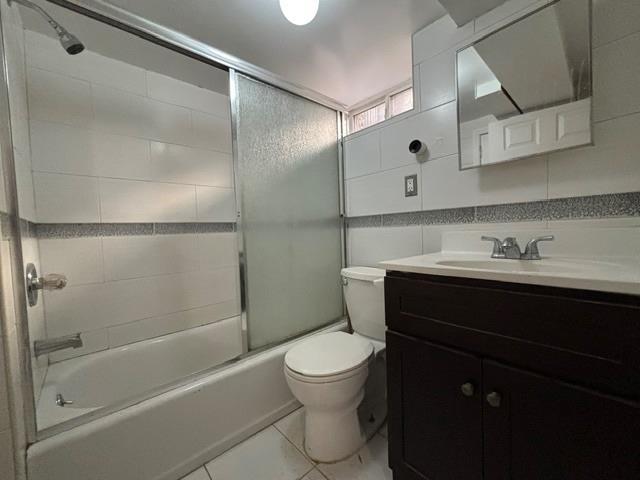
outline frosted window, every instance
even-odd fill
[[[413,109],[413,88],[409,88],[391,96],[390,97],[390,117],[395,116]]]
[[[343,315],[342,290],[340,279],[341,260],[341,235],[339,215],[339,187],[338,136],[336,112],[312,102],[240,75],[237,79],[237,109],[238,180],[241,198],[241,225],[245,248],[247,292],[246,299],[249,347],[253,349],[278,342],[337,320]]]
[[[351,125],[350,132],[353,133],[363,129],[381,122],[385,120],[386,110],[385,102],[352,116],[351,119]]]

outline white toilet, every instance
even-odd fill
[[[358,407],[364,398],[365,384],[375,357],[383,353],[385,347],[384,282],[385,270],[365,267],[343,268],[342,274],[346,304],[354,333],[334,332],[314,336],[289,350],[285,357],[285,376],[292,393],[305,407],[305,451],[315,461],[330,463],[344,459],[356,452],[366,441],[358,414]]]

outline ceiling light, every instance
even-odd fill
[[[279,0],[281,10],[285,17],[292,23],[300,26],[308,24],[314,19],[317,14],[319,6],[319,0]]]

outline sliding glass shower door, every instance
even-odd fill
[[[236,73],[232,78],[232,101],[235,109],[236,175],[241,240],[245,265],[244,272],[245,304],[248,328],[249,350],[270,345],[330,323],[343,316],[342,289],[340,279],[342,252],[339,181],[338,118],[335,111],[305,99]]]

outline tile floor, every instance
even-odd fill
[[[386,428],[381,429],[360,451],[345,461],[334,464],[316,464],[303,453],[303,409],[301,408],[253,436],[182,479],[185,480],[371,480],[392,480],[392,474],[387,465],[387,449]]]

